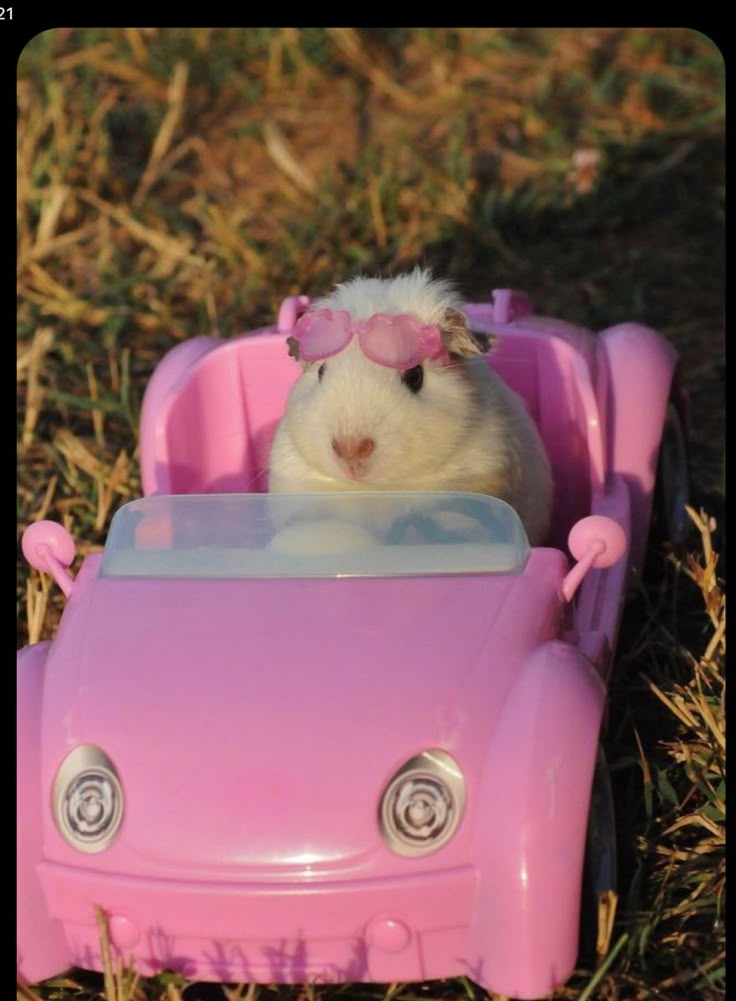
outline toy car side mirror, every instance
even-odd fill
[[[563,579],[562,593],[565,600],[570,601],[589,570],[593,568],[606,568],[612,566],[623,556],[627,546],[627,535],[618,522],[609,517],[598,515],[592,515],[583,518],[574,525],[568,536],[568,548],[577,562]]]
[[[21,544],[23,555],[31,566],[40,571],[50,574],[67,597],[71,594],[74,581],[66,568],[71,565],[75,555],[75,545],[72,536],[61,524],[48,520],[41,520],[30,525],[23,534]]]

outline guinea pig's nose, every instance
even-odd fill
[[[371,455],[375,448],[375,441],[370,437],[358,438],[347,437],[349,438],[332,438],[332,449],[338,457],[349,462],[353,462],[367,459]]]

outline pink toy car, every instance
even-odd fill
[[[522,395],[545,440],[557,483],[550,545],[531,549],[516,513],[501,500],[474,494],[428,493],[281,495],[262,493],[271,439],[298,370],[284,343],[307,298],[286,299],[277,324],[228,341],[202,336],[173,348],[154,372],[144,400],[140,435],[144,498],[124,505],[113,520],[104,553],[87,556],[72,580],[73,541],[60,526],[41,521],[27,528],[22,547],[32,565],[53,575],[69,598],[56,639],[22,649],[18,659],[18,969],[31,982],[73,966],[102,969],[96,906],[106,912],[113,951],[146,975],[170,968],[189,978],[222,982],[405,981],[466,975],[488,989],[519,998],[537,998],[568,978],[576,963],[587,831],[599,834],[600,852],[588,851],[595,889],[605,888],[612,844],[603,797],[591,799],[601,723],[624,594],[645,553],[658,461],[674,524],[684,501],[683,436],[672,405],[676,352],[653,330],[629,322],[598,334],[532,313],[526,297],[501,289],[491,302],[466,306],[475,330],[500,337],[489,362]]]

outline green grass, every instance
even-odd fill
[[[625,611],[604,741],[614,776],[622,870],[618,916],[608,957],[598,973],[581,968],[555,999],[707,1001],[723,996],[725,880],[724,568],[714,555],[724,542],[724,64],[710,40],[688,29],[161,29],[55,29],[33,39],[20,59],[18,83],[18,528],[44,515],[63,521],[79,541],[79,556],[102,545],[114,509],[140,492],[136,433],[141,396],[155,363],[178,341],[211,330],[227,336],[270,321],[284,295],[317,292],[357,272],[391,273],[421,260],[457,280],[470,300],[503,285],[527,289],[540,311],[598,328],[634,318],[660,329],[677,348],[692,409],[691,452],[694,509],[708,514],[677,551],[653,542],[645,575]],[[174,978],[115,984],[93,974],[37,985],[29,996],[56,1001],[179,1001],[227,997],[224,987],[186,987]],[[232,999],[459,999],[484,996],[471,982],[462,979],[422,985],[242,989]],[[18,643],[53,637],[62,606],[61,594],[21,563],[18,572]]]

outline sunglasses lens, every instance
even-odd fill
[[[412,324],[407,317],[381,317],[370,321],[361,333],[361,342],[365,355],[379,364],[399,369],[407,369],[419,363],[424,356],[419,327]]]
[[[312,314],[305,314],[297,323],[295,333],[300,345],[300,355],[304,360],[313,361],[336,354],[346,346],[352,336],[348,316],[342,312],[333,315],[329,309]]]

